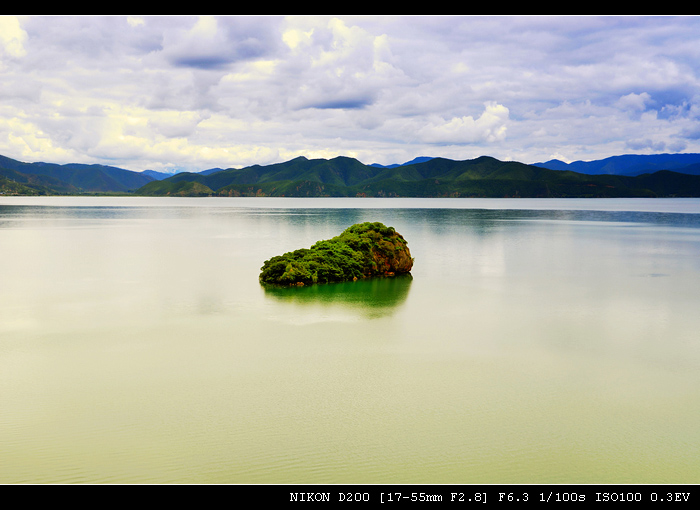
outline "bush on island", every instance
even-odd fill
[[[309,248],[300,249],[273,257],[266,261],[261,269],[260,280],[262,284],[293,285],[338,282],[378,276],[390,276],[409,273],[412,268],[413,261],[405,239],[392,227],[388,227],[379,222],[366,222],[353,225],[332,239],[319,241]]]

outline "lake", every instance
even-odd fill
[[[0,483],[99,483],[364,484],[699,483],[700,476],[700,200],[696,199],[276,199],[272,198],[0,197]],[[333,237],[353,223],[379,220],[404,235],[415,261],[411,276],[326,285],[265,290],[257,280],[266,259]]]

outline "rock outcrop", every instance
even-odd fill
[[[331,239],[317,242],[310,249],[299,249],[267,260],[261,269],[260,280],[262,284],[291,285],[300,285],[346,281],[379,276],[390,276],[409,273],[413,265],[413,259],[407,246],[407,241],[392,227],[388,227],[378,222],[366,222],[351,226],[338,236]]]

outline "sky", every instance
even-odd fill
[[[273,164],[302,156],[309,158],[354,157],[364,163],[403,163],[421,155],[466,160],[484,155],[523,162],[594,160],[621,154],[700,152],[700,16],[599,16],[134,16],[0,16],[0,155],[26,162],[107,164],[131,170],[186,171]]]

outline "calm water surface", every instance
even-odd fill
[[[700,209],[699,200],[488,200],[24,198],[0,197],[0,483],[700,483]],[[411,277],[267,291],[258,284],[259,268],[267,258],[329,238],[359,221],[383,221],[403,234],[416,261]]]

